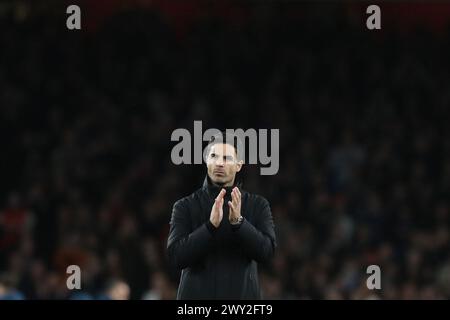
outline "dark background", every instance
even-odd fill
[[[259,267],[264,299],[450,299],[450,138],[450,84],[449,80],[450,34],[450,5],[443,3],[381,3],[383,30],[366,30],[366,2],[307,2],[233,1],[74,1],[5,1],[0,4],[0,296],[31,299],[102,298],[106,285],[116,278],[129,286],[131,299],[174,299],[179,273],[168,266],[164,252],[173,202],[200,187],[206,173],[203,165],[173,165],[170,159],[172,131],[178,128],[192,129],[194,120],[203,120],[203,128],[280,128],[280,170],[276,176],[259,176],[259,166],[245,166],[241,176],[246,190],[265,196],[271,202],[278,238],[277,253],[271,264]],[[70,292],[66,287],[66,267],[71,264],[81,265],[83,290]],[[82,11],[82,30],[70,31],[66,28],[66,6],[79,3]],[[372,264],[381,266],[382,290],[366,289],[366,267]]]

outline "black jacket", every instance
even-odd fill
[[[228,218],[229,207],[228,202],[231,197],[231,188],[224,188],[227,190],[224,201],[222,222],[217,229],[209,222],[210,214],[215,199],[221,188],[212,185],[207,177],[202,187],[189,196],[178,200],[173,207],[167,246],[169,261],[182,270],[177,296],[177,299],[261,299],[258,277],[257,264],[267,262],[273,256],[276,242],[273,219],[268,201],[263,197],[246,192],[240,189],[242,195],[241,206],[241,214],[244,218],[243,222],[237,227],[230,225]]]

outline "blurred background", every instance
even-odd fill
[[[200,187],[206,173],[203,165],[173,165],[170,159],[172,131],[178,128],[192,129],[194,120],[203,120],[203,128],[280,128],[280,169],[276,176],[260,176],[258,165],[246,166],[241,175],[246,190],[265,196],[271,203],[279,244],[272,263],[259,267],[264,299],[450,299],[450,127],[447,122],[450,117],[450,4],[441,3],[381,3],[382,30],[370,31],[366,29],[366,3],[355,2],[189,1],[1,1],[0,10],[0,299],[174,299],[180,272],[168,266],[165,250],[172,204]],[[82,31],[69,31],[66,27],[66,6],[78,3],[82,13]],[[68,291],[66,268],[73,263],[81,266],[82,290]],[[381,290],[366,289],[366,268],[373,263],[381,267]]]

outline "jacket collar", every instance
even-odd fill
[[[231,194],[232,189],[237,186],[240,190],[241,188],[242,182],[237,182],[237,177],[233,186],[227,187],[222,187],[214,185],[208,175],[206,175],[206,176],[203,183],[202,189],[208,193],[211,197],[216,198],[222,188],[226,190],[226,196],[232,195]]]

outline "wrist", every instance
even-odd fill
[[[214,228],[217,228],[219,225],[219,223],[215,222],[214,221],[210,219],[209,222]]]
[[[240,216],[232,217],[229,218],[230,224],[235,225],[241,224],[243,220],[243,216],[242,215],[238,215]]]
[[[206,226],[211,235],[214,235],[217,229],[217,227],[215,227],[211,221],[212,220],[208,220],[206,224]]]

